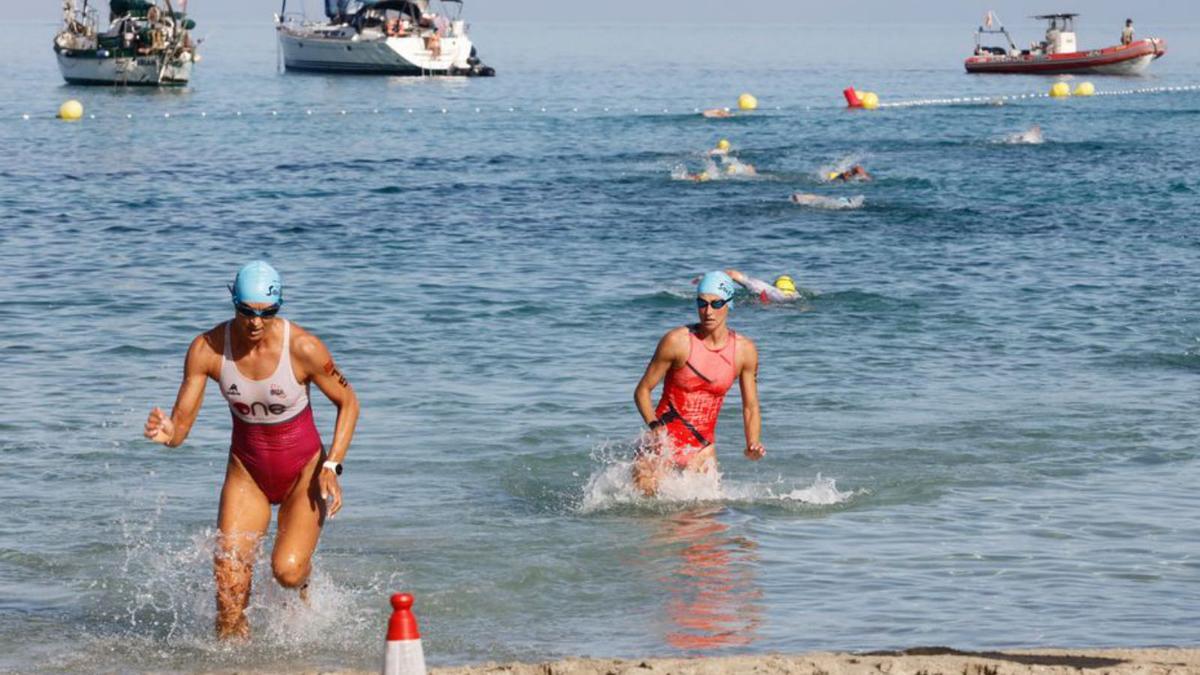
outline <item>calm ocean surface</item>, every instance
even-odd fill
[[[477,24],[473,37],[497,79],[465,81],[278,75],[271,25],[201,24],[203,58],[187,91],[80,89],[62,85],[50,48],[54,24],[0,24],[0,433],[6,515],[0,522],[0,671],[377,667],[391,591],[413,591],[429,662],[438,664],[583,655],[641,656],[951,645],[957,647],[1195,645],[1200,616],[1198,259],[1200,255],[1200,91],[845,113],[839,91],[851,83],[889,100],[1044,93],[1049,79],[963,74],[975,12],[953,27]],[[325,531],[317,556],[312,609],[301,608],[258,567],[248,647],[214,643],[210,549],[231,423],[214,385],[187,445],[173,451],[141,440],[147,410],[172,403],[189,339],[231,315],[225,286],[240,263],[266,257],[285,275],[286,315],[326,340],[365,406],[343,476],[347,506]],[[682,486],[678,500],[635,500],[623,476],[639,427],[631,392],[661,333],[694,318],[690,278],[729,265],[763,278],[790,272],[813,296],[800,307],[738,302],[730,324],[759,343],[766,459],[745,461],[736,387],[720,424],[721,486]],[[1172,51],[1142,79],[1090,78],[1099,90],[1200,84],[1200,26],[1154,27],[1140,19],[1139,33],[1166,36]],[[702,167],[703,151],[725,137],[762,176],[698,184],[670,179],[675,166]],[[693,109],[733,103],[740,91],[755,92],[763,108],[731,120],[702,120]],[[866,198],[860,210],[828,211],[789,204],[792,191]],[[820,173],[856,157],[878,177],[870,185],[830,186]],[[66,98],[79,98],[96,118],[69,125],[50,118]],[[1110,44],[1120,28],[1085,24],[1083,45]],[[1045,131],[1041,145],[1006,142],[1035,123]],[[333,409],[318,396],[318,424],[328,439]]]

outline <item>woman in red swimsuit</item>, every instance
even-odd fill
[[[740,383],[746,444],[745,455],[752,460],[762,459],[766,450],[760,441],[761,421],[756,382],[758,359],[756,347],[751,340],[734,332],[726,324],[736,285],[726,273],[717,271],[704,275],[699,284],[697,299],[699,324],[674,328],[662,338],[635,391],[635,404],[652,433],[650,444],[640,450],[634,465],[634,482],[648,497],[657,492],[659,480],[669,470],[707,471],[716,466],[715,431],[718,415],[725,396],[735,380]],[[660,404],[652,406],[651,391],[665,378]]]
[[[217,381],[233,418],[231,447],[218,515],[218,549],[214,557],[217,598],[216,632],[222,638],[250,636],[245,610],[249,602],[253,566],[258,546],[269,526],[272,505],[279,504],[277,534],[272,554],[272,569],[275,579],[286,588],[299,588],[303,598],[313,555],[326,516],[331,517],[341,509],[341,489],[338,480],[359,412],[356,394],[334,364],[327,348],[317,337],[277,315],[282,303],[282,285],[278,273],[266,262],[256,261],[241,268],[232,287],[235,316],[193,339],[186,358],[184,378],[170,417],[157,407],[150,412],[144,431],[145,437],[173,448],[183,443],[196,419],[208,379]],[[313,421],[308,393],[313,382],[339,410],[332,442],[327,454]]]

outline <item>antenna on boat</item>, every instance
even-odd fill
[[[183,23],[176,14],[171,4],[171,0],[164,0],[173,25],[175,29],[171,44],[162,52],[161,61],[157,77],[157,83],[161,84],[167,68],[177,52],[178,47],[186,32]]]
[[[976,46],[977,54],[981,47],[981,36],[984,34],[1002,34],[1006,39],[1011,50],[1015,52],[1017,48],[1011,36],[1005,28],[997,14],[992,10],[988,10],[984,18],[983,24],[978,29],[976,35]]]
[[[283,72],[282,53],[282,46],[278,37],[276,40],[277,72]],[[277,29],[283,26],[285,19],[287,0],[282,0],[280,12],[277,16]]]

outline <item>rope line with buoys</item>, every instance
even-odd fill
[[[85,114],[83,104],[73,99],[63,103],[51,118],[69,121],[111,119],[139,120],[153,118],[166,120],[187,119],[270,118],[291,119],[302,117],[401,114],[405,116],[431,114],[443,116],[463,114],[474,115],[515,114],[578,115],[682,115],[703,114],[706,110],[698,107],[620,107],[616,106],[555,108],[550,106],[527,106],[500,105],[495,107],[471,106],[461,109],[440,106],[424,108],[404,106],[392,108],[371,107],[358,109],[350,108],[317,109],[312,107],[300,107],[294,110],[276,108],[254,111],[233,110],[217,111],[173,111],[135,114],[131,113]],[[1103,91],[1095,89],[1090,82],[1080,82],[1072,92],[1065,82],[1056,82],[1050,92],[929,98],[894,101],[881,101],[875,92],[859,91],[849,88],[844,91],[849,107],[863,109],[891,109],[915,107],[1006,103],[1037,99],[1102,96],[1122,96],[1200,91],[1200,84],[1119,89]],[[738,100],[737,115],[728,108],[721,109],[733,116],[771,114],[769,112],[820,111],[842,107],[831,104],[763,107],[753,95],[743,94]],[[37,115],[22,113],[19,117],[23,122],[43,118]]]
[[[1182,85],[1101,91],[1095,89],[1091,82],[1081,82],[1072,93],[1068,84],[1060,81],[1051,86],[1051,90],[1043,93],[1035,93],[944,98],[931,98],[879,103],[878,108],[897,108],[965,104],[992,104],[1031,99],[1050,98],[1105,96],[1121,96],[1141,94],[1153,94],[1195,91],[1200,91],[1200,85]]]

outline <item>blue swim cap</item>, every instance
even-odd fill
[[[705,274],[700,281],[697,290],[697,295],[707,294],[710,295],[716,295],[727,301],[732,299],[736,290],[736,285],[732,278],[723,271],[712,271]],[[732,308],[732,302],[728,304]]]
[[[279,273],[267,262],[259,260],[250,263],[242,267],[238,272],[233,283],[229,288],[232,294],[234,303],[260,303],[283,304],[282,283]]]

